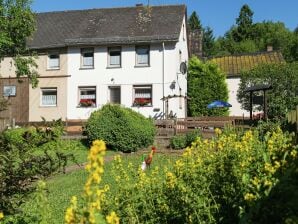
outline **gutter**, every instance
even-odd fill
[[[163,41],[162,43],[163,52],[162,55],[162,90],[163,98],[165,98],[165,86],[164,88],[165,80],[165,65],[164,67],[165,61],[165,45]],[[166,115],[164,114],[165,112],[165,100],[163,100],[163,115]]]

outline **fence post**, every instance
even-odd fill
[[[177,134],[177,118],[174,118],[174,136],[178,135]]]

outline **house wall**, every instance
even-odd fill
[[[181,27],[181,35],[182,43],[165,43],[164,48],[164,85],[163,82],[163,45],[160,43],[150,45],[150,67],[135,67],[136,54],[135,51],[135,45],[127,45],[121,46],[122,50],[121,55],[121,68],[107,68],[108,58],[108,48],[105,46],[94,47],[94,69],[81,69],[81,49],[78,47],[70,47],[68,50],[68,71],[71,76],[68,78],[67,111],[67,119],[87,119],[91,113],[109,102],[109,86],[120,86],[121,90],[121,104],[126,107],[130,107],[148,117],[159,113],[165,111],[163,102],[161,99],[163,96],[163,85],[165,96],[176,94],[179,95],[179,84],[183,95],[187,92],[185,75],[179,74],[179,48],[182,52],[182,61],[188,60],[186,33],[183,41],[182,33],[183,29]],[[133,85],[152,85],[153,106],[145,107],[132,107],[133,101]],[[82,108],[78,107],[79,101],[78,88],[84,86],[96,86],[96,108]],[[169,102],[169,111],[171,111],[179,117],[185,117],[185,106],[184,102],[179,109],[179,99],[174,99]],[[176,83],[175,88],[171,90],[170,86],[173,81]],[[183,22],[185,25],[185,18]]]
[[[38,66],[37,71],[40,76],[63,76],[67,75],[67,52],[66,48],[61,48],[63,49],[57,49],[51,50],[45,51],[47,50],[37,52],[37,57],[35,61],[36,62]],[[1,78],[12,77],[16,77],[15,72],[15,68],[13,59],[10,57],[5,57],[0,63],[0,74]],[[51,51],[60,52],[60,68],[58,69],[48,69],[48,52],[50,52]]]
[[[67,106],[66,96],[67,92],[67,74],[68,76],[67,67],[67,51],[65,47],[64,49],[45,50],[37,52],[38,56],[35,61],[38,66],[37,71],[40,76],[39,79],[39,83],[37,88],[33,89],[26,78],[24,83],[20,86],[15,78],[10,78],[17,86],[17,92],[21,92],[21,94],[17,94],[13,99],[12,110],[17,122],[40,121],[42,116],[48,120],[63,118],[63,120],[66,118]],[[41,107],[41,88],[53,88],[57,88],[57,107]],[[6,82],[7,78],[12,77],[16,77],[15,72],[15,68],[13,60],[11,57],[6,57],[0,64],[0,73],[1,77],[0,79],[1,83]],[[48,52],[52,52],[50,51],[59,52],[60,56],[60,65],[59,69],[48,69]],[[1,87],[1,91],[3,91],[3,87]]]
[[[233,106],[229,108],[230,117],[231,116],[249,116],[249,111],[248,111],[241,109],[241,105],[237,100],[237,92],[239,88],[240,80],[240,78],[238,77],[227,77],[226,81],[228,86],[229,94],[229,103]]]
[[[7,110],[3,111],[0,112],[0,117],[15,119],[16,122],[26,122],[28,121],[29,113],[29,88],[28,79],[26,78],[22,78],[20,83],[16,78],[1,78],[0,81],[0,96],[1,96],[5,95],[3,94],[4,86],[15,86],[16,88],[16,94],[15,96],[11,96],[8,98],[9,104]]]
[[[67,107],[67,77],[44,78],[40,77],[39,80],[39,84],[37,88],[33,89],[30,86],[29,91],[29,104],[30,110],[29,117],[29,121],[42,121],[42,116],[48,121],[52,121],[50,120],[62,118],[64,121],[66,117]],[[41,106],[41,88],[57,88],[57,106]]]

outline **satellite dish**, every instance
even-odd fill
[[[182,62],[180,65],[180,71],[183,75],[186,74],[187,70],[187,66],[185,62]]]

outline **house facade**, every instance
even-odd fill
[[[91,113],[108,103],[116,103],[133,109],[148,117],[159,117],[170,113],[178,117],[186,117],[186,99],[187,85],[186,75],[180,72],[180,63],[188,61],[188,49],[186,27],[186,7],[182,5],[169,6],[135,7],[85,10],[43,13],[37,14],[37,30],[32,39],[28,43],[29,48],[38,53],[38,72],[40,76],[38,88],[32,89],[27,83],[17,84],[26,86],[25,91],[16,86],[17,95],[8,97],[24,102],[23,113],[27,115],[21,121],[40,121],[42,116],[48,120],[57,119],[88,119]],[[8,57],[1,62],[0,75],[0,88],[4,90],[7,79],[16,82],[13,65]],[[167,101],[163,100],[166,96],[176,96]],[[20,111],[15,105],[11,105],[11,110]]]

